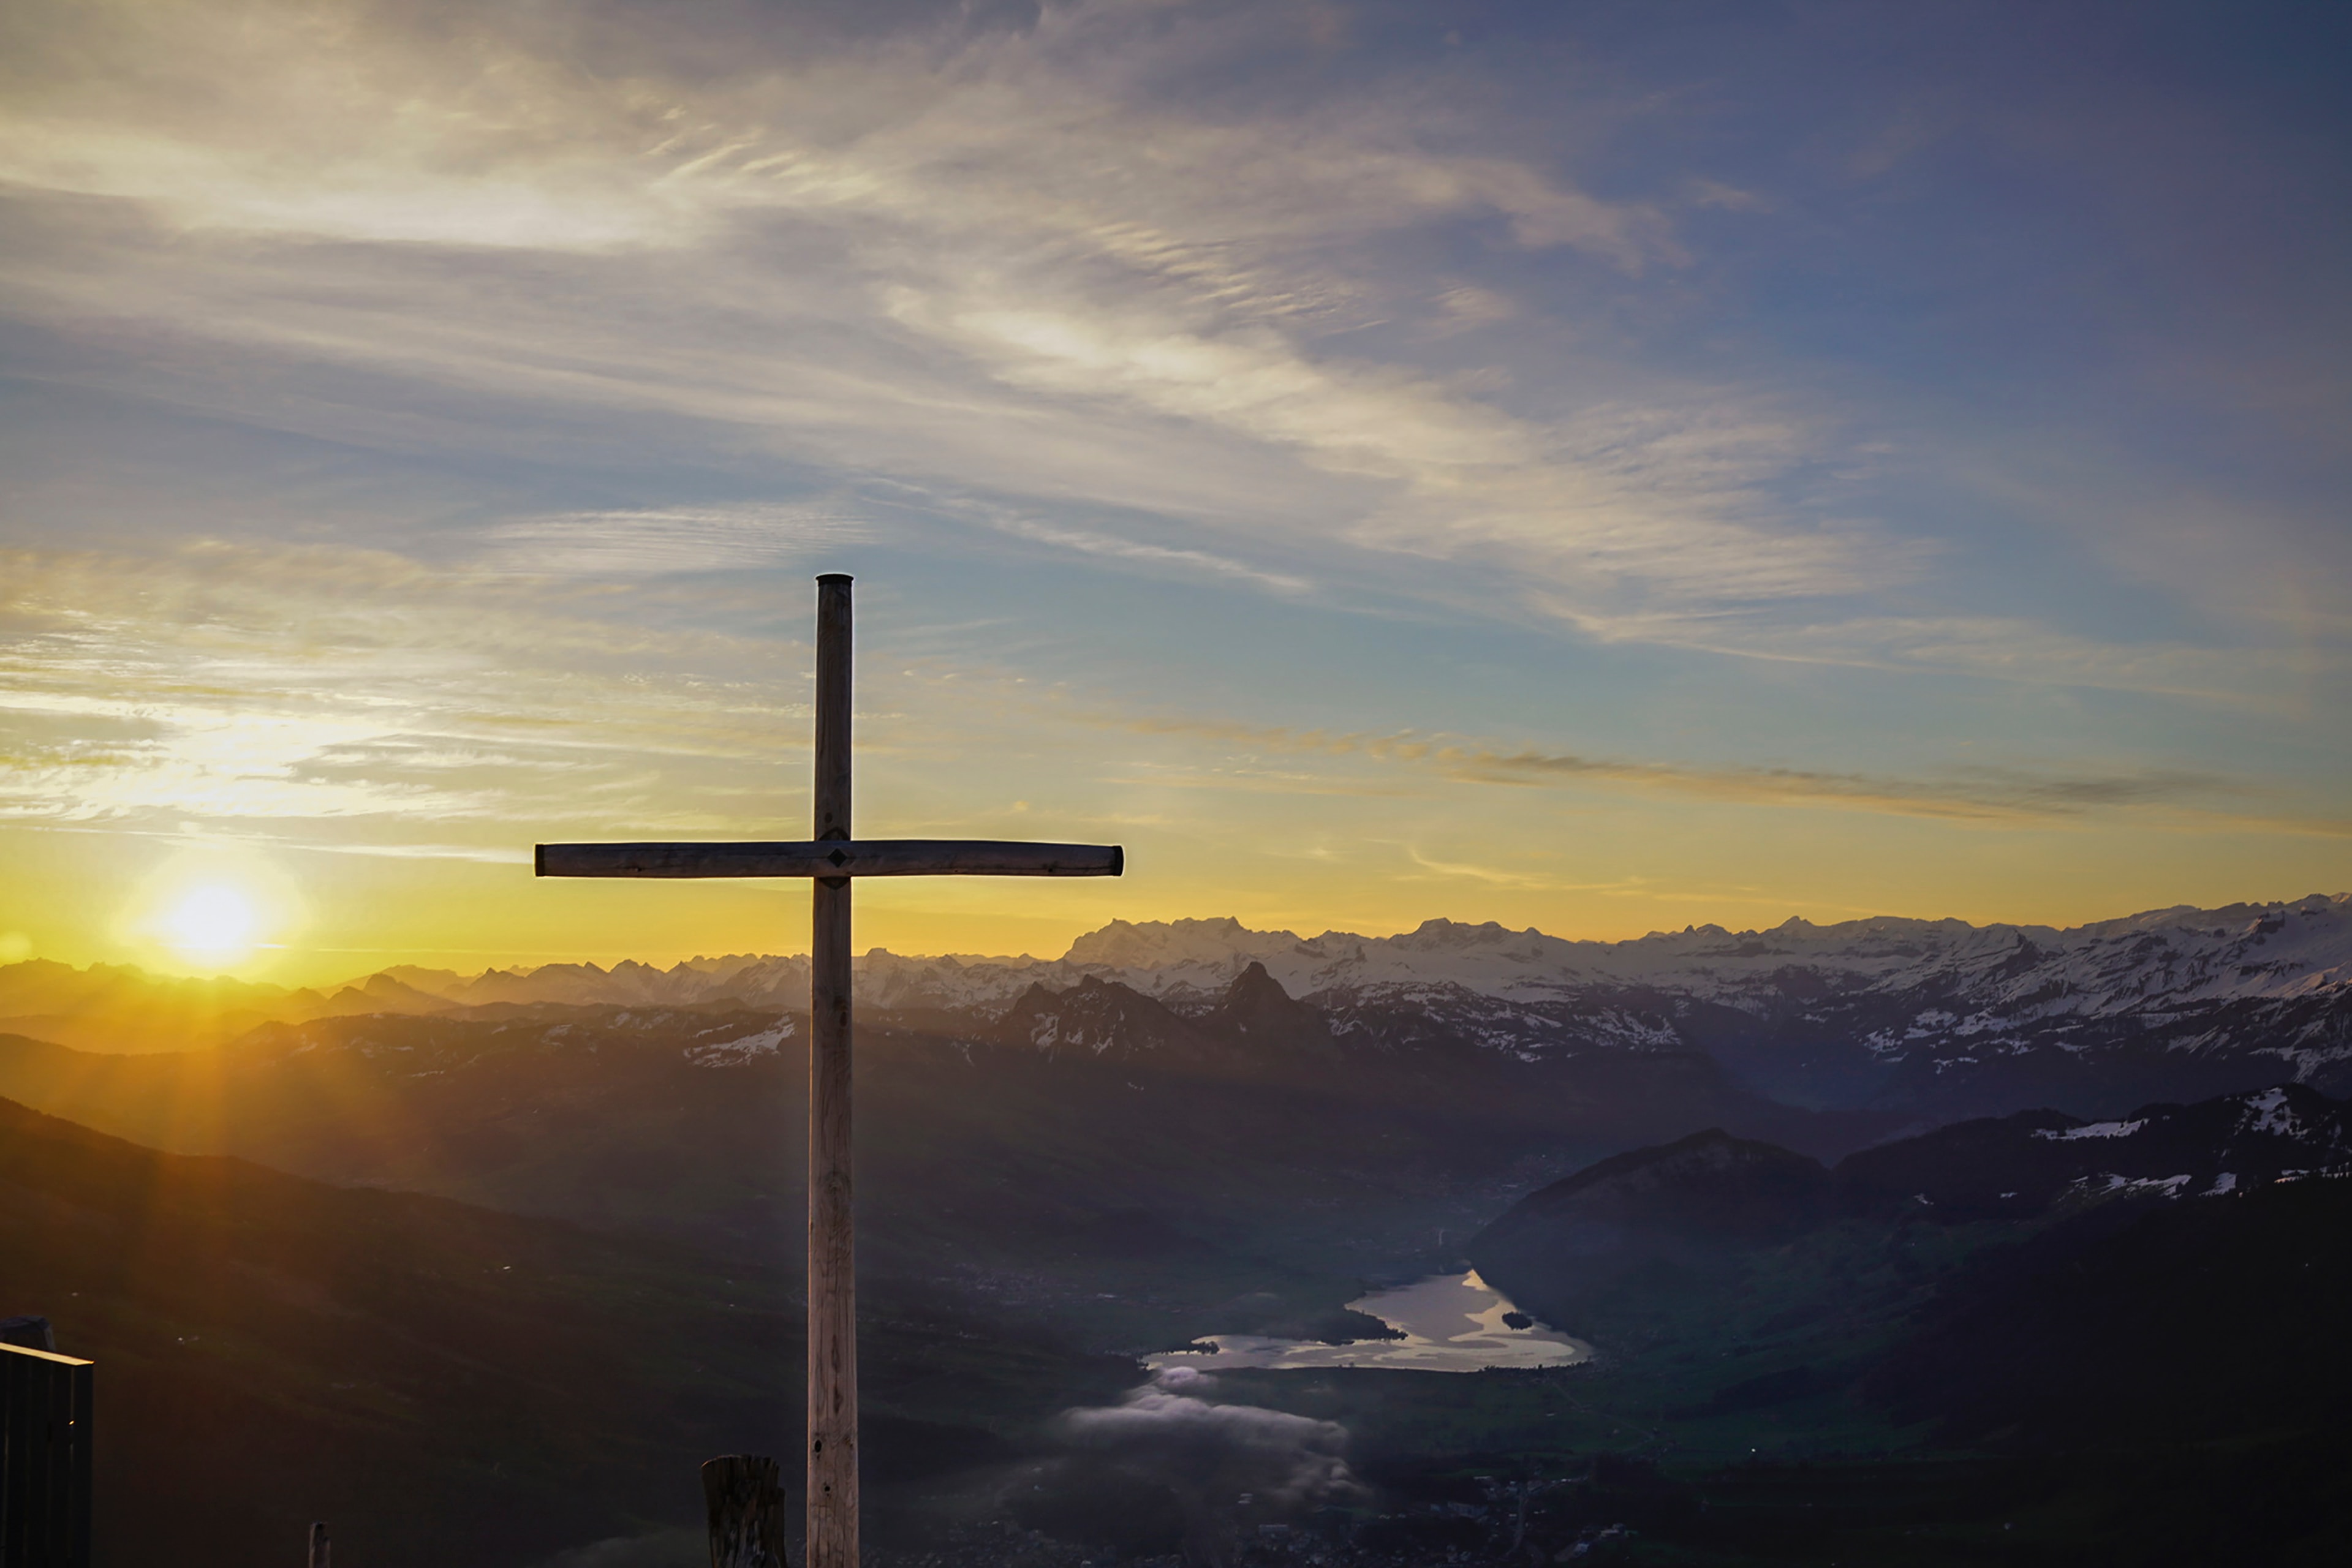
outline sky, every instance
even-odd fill
[[[1102,922],[1233,915],[1254,926],[1386,934],[1438,916],[1587,936],[1890,915],[2053,924],[2351,888],[2352,10],[2312,4],[1855,3],[663,3],[23,0],[0,10],[0,954],[320,982],[404,962],[455,967],[803,948],[803,883],[534,882],[535,841],[804,835],[814,574],[857,577],[859,832],[1123,842],[1119,881],[892,881],[859,892],[859,948],[1048,955]]]

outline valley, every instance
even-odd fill
[[[1051,964],[865,959],[856,1088],[876,1561],[1412,1563],[1472,1556],[1690,1563],[2079,1561],[2086,1532],[2142,1513],[2210,1554],[2264,1484],[2337,1451],[2319,1412],[2347,1379],[2318,1324],[2341,1308],[2351,1131],[2336,1079],[2347,998],[2345,900],[2261,911],[2174,912],[2054,936],[1906,923],[1584,945],[1442,923],[1378,943],[1251,933],[1225,922],[1108,928]],[[204,1562],[238,1562],[304,1509],[345,1520],[351,1563],[424,1562],[435,1518],[432,1560],[535,1568],[656,1568],[698,1560],[690,1469],[709,1451],[794,1446],[803,1071],[793,960],[715,960],[668,970],[558,966],[523,975],[383,975],[344,989],[386,1005],[256,1020],[232,1039],[177,1051],[100,1051],[21,1033],[0,1038],[12,1228],[0,1288],[111,1368],[107,1484],[166,1471]],[[1591,1347],[1561,1364],[1440,1372],[1381,1363],[1376,1305],[1475,1269],[1532,1333]],[[267,1497],[201,1437],[215,1408],[274,1429]],[[2272,1520],[2280,1562],[2340,1526],[2326,1508]],[[2182,1425],[2146,1394],[2187,1375],[2219,1424]],[[141,1525],[109,1538],[110,1563],[148,1552]]]

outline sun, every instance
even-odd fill
[[[257,922],[251,902],[234,887],[214,884],[192,889],[162,918],[161,925],[169,945],[184,953],[215,957],[241,953],[251,946]]]
[[[287,940],[305,925],[307,905],[300,884],[268,858],[236,844],[197,843],[184,847],[125,891],[114,928],[117,940],[168,971],[222,975],[284,962]]]

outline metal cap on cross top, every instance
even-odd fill
[[[812,835],[808,841],[540,844],[535,848],[535,875],[641,878],[804,877],[812,880],[807,1375],[807,1568],[855,1568],[858,1559],[857,1419],[851,1154],[851,885],[856,877],[924,875],[1117,876],[1125,869],[1121,846],[999,841],[858,840],[852,835],[852,577],[835,572],[818,577]]]

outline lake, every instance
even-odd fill
[[[1431,1276],[1407,1285],[1371,1292],[1347,1304],[1354,1311],[1380,1319],[1406,1337],[1336,1344],[1238,1334],[1204,1335],[1217,1346],[1213,1352],[1171,1352],[1145,1356],[1144,1363],[1157,1372],[1179,1368],[1324,1368],[1350,1367],[1471,1372],[1489,1367],[1526,1368],[1570,1364],[1591,1358],[1591,1346],[1538,1322],[1518,1329],[1505,1321],[1507,1314],[1518,1315],[1513,1303],[1473,1271]]]

